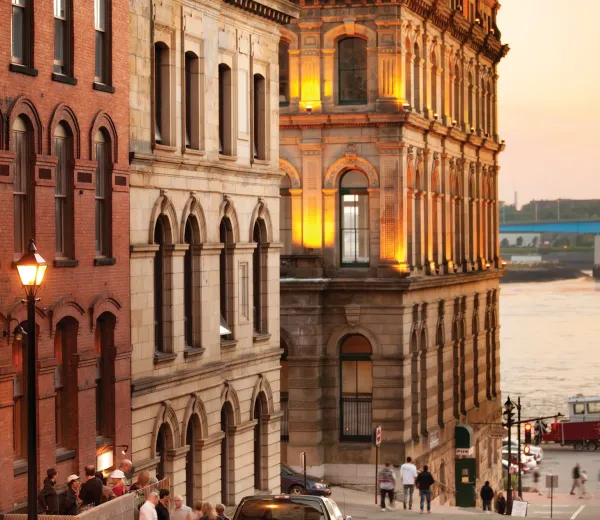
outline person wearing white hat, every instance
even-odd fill
[[[67,490],[65,498],[63,515],[76,516],[81,502],[78,495],[80,482],[80,477],[75,474],[71,474],[67,479]]]
[[[125,476],[124,472],[116,468],[109,476],[110,480],[110,484],[109,484],[112,488],[112,490],[117,497],[124,495],[126,491]]]

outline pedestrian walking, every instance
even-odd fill
[[[485,481],[484,485],[480,491],[480,496],[482,500],[483,506],[483,511],[492,511],[491,507],[494,496],[494,492],[491,486],[489,481]]]
[[[506,509],[506,500],[502,492],[499,492],[498,495],[496,503],[496,512],[500,515],[505,515]]]
[[[180,495],[176,495],[174,498],[174,504],[175,506],[173,510],[170,515],[171,520],[186,520],[191,513],[192,512],[191,508],[186,505],[184,505],[183,501],[183,497]]]
[[[59,515],[59,506],[58,495],[55,486],[57,478],[57,471],[53,468],[49,468],[47,471],[47,476],[44,480],[43,487],[38,496],[38,511],[40,514],[53,515]]]
[[[541,496],[542,494],[539,488],[540,488],[541,473],[539,468],[540,467],[536,466],[533,471],[533,475],[534,487],[533,491],[536,492]]]
[[[403,503],[404,509],[407,509],[407,497],[408,499],[408,503],[409,509],[412,509],[414,489],[415,480],[418,475],[416,466],[412,462],[412,458],[407,456],[406,462],[401,467],[400,471],[403,484]]]
[[[170,495],[170,491],[167,489],[161,489],[159,492],[159,501],[156,507],[157,520],[170,520],[169,505]]]
[[[200,520],[217,520],[217,516],[215,513],[213,504],[210,502],[204,502],[202,505],[202,515],[203,515]]]
[[[156,506],[159,500],[159,495],[156,491],[152,491],[152,492],[148,494],[147,498],[143,505],[141,506],[139,514],[139,520],[158,520],[156,510]]]
[[[71,474],[67,479],[67,489],[65,497],[64,505],[64,509],[61,515],[72,516],[76,516],[78,513],[80,503],[81,503],[78,495],[79,489],[79,476],[75,474]]]
[[[586,490],[585,485],[588,479],[587,471],[582,469],[580,473],[580,498],[583,498],[586,494]]]
[[[91,504],[96,506],[101,504],[103,496],[103,483],[101,479],[96,478],[96,473],[94,465],[87,465],[85,468],[85,473],[86,481],[80,488],[79,493],[79,497],[84,505],[88,505]]]
[[[415,482],[419,490],[420,500],[420,513],[423,514],[424,512],[424,506],[426,501],[427,507],[427,513],[431,515],[431,487],[435,482],[435,481],[431,473],[430,473],[427,465],[423,465],[423,470],[418,475]]]
[[[215,507],[216,515],[217,513],[218,520],[230,520],[230,518],[225,515],[225,506],[222,504],[217,504]]]
[[[570,495],[575,495],[575,489],[580,487],[580,479],[581,475],[580,470],[580,466],[578,462],[573,469],[572,472],[572,476],[573,482],[572,487],[570,493]]]
[[[196,501],[194,505],[194,509],[190,514],[188,518],[188,520],[199,520],[201,519],[203,515],[202,511],[203,503],[202,501]]]
[[[390,463],[386,461],[384,466],[380,471],[378,477],[381,501],[381,511],[384,512],[387,510],[394,510],[394,506],[396,482],[396,476]],[[390,507],[386,509],[386,495],[388,496]]]

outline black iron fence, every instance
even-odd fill
[[[352,442],[371,442],[372,434],[372,397],[341,397],[341,440]]]

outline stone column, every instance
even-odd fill
[[[303,189],[290,189],[289,191],[291,199],[292,227],[292,255],[301,254],[303,241],[303,226],[302,195]]]
[[[461,112],[460,110],[461,117],[461,121],[458,123],[462,123],[460,127],[462,130],[468,133],[470,126],[470,122],[468,122],[468,98],[469,94],[468,77],[468,65],[469,61],[464,52],[464,47],[463,45],[460,63],[462,80],[462,87],[460,91],[462,93]]]
[[[173,496],[178,495],[184,496],[186,491],[186,455],[190,448],[191,447],[187,445],[182,447],[167,450],[165,467],[166,473],[170,479],[170,487],[174,494]]]
[[[272,414],[263,414],[261,417],[261,425],[264,432],[264,441],[261,447],[262,449],[261,454],[262,458],[261,465],[263,472],[263,489],[270,494],[276,494],[280,493],[280,489],[281,481],[279,468],[280,456],[280,431],[282,412],[275,412]]]
[[[423,180],[424,184],[423,189],[423,206],[424,215],[423,226],[424,260],[426,271],[431,274],[435,274],[435,266],[431,270],[431,262],[437,263],[434,257],[434,253],[433,242],[438,238],[433,236],[434,225],[433,221],[434,215],[434,210],[433,206],[436,202],[432,187],[432,175],[433,167],[431,161],[433,160],[431,151],[427,148],[424,149],[424,175]]]
[[[384,230],[380,220],[380,225],[370,225],[369,232],[369,249],[370,265],[376,265],[380,263],[381,257],[381,236]],[[380,202],[380,188],[368,188],[369,200],[369,223],[375,223],[379,220],[382,210]]]
[[[440,224],[441,236],[441,257],[442,265],[439,271],[447,274],[453,271],[452,236],[453,208],[452,188],[450,184],[450,173],[449,158],[447,153],[444,152],[440,154],[441,172],[440,171],[441,198],[441,220]]]
[[[228,427],[228,433],[232,438],[231,447],[229,455],[229,467],[230,477],[229,496],[233,499],[233,503],[237,504],[245,496],[254,494],[254,475],[253,471],[254,459],[254,429],[256,424],[256,420],[251,420],[239,425]]]
[[[247,345],[251,345],[253,341],[253,322],[254,318],[253,307],[253,253],[257,243],[238,243],[227,246],[232,249],[231,264],[231,273],[230,282],[233,288],[230,300],[232,307],[232,311],[234,339]]]
[[[493,93],[492,102],[493,111],[492,126],[492,135],[494,140],[497,141],[499,140],[498,122],[498,98],[497,94],[498,82],[499,77],[497,74],[497,67],[495,66],[493,67],[492,82]]]
[[[184,257],[189,245],[187,244],[173,244],[165,246],[164,278],[163,331],[165,341],[166,351],[172,353],[183,351],[184,347],[184,304],[182,295],[184,291]]]
[[[323,185],[322,158],[322,154],[323,146],[319,143],[312,144],[308,143],[299,145],[302,155],[303,197],[303,232],[304,248],[309,252],[320,253],[323,247],[322,226],[322,216],[323,214],[321,190]],[[313,135],[311,131],[309,140],[313,141],[320,140],[321,135]]]
[[[200,266],[201,277],[198,281],[201,286],[200,315],[194,325],[194,333],[196,334],[199,326],[200,347],[205,348],[207,357],[220,356],[220,337],[219,333],[220,315],[220,289],[219,256],[223,247],[223,243],[204,243],[199,246],[199,257],[194,256],[194,269],[198,262]]]
[[[225,435],[222,431],[212,435],[206,439],[197,440],[194,447],[196,451],[196,457],[194,469],[194,484],[195,496],[217,503],[221,501],[221,472],[220,468],[221,442]]]
[[[290,104],[290,112],[298,112],[299,108],[301,89],[300,60],[300,49],[289,49],[289,72]]]
[[[466,162],[464,159],[460,159],[457,168],[460,181],[462,185],[462,192],[460,209],[461,209],[460,225],[461,237],[461,251],[462,255],[461,262],[463,266],[463,270],[467,271],[471,270],[470,265],[471,260],[470,249],[469,208],[470,203],[469,190],[469,182]]]
[[[301,91],[300,110],[304,110],[307,106],[311,106],[313,112],[321,112],[322,108],[321,89],[321,69],[320,44],[321,38],[320,29],[323,23],[319,22],[307,22],[298,24],[300,31],[301,46],[300,53],[300,66],[301,78],[300,85]]]
[[[340,226],[337,208],[338,195],[339,191],[337,188],[322,189],[323,211],[323,218],[324,244],[323,253],[325,264],[329,266],[339,265],[341,261],[340,256],[342,236],[339,236],[339,240],[335,240],[340,233]]]
[[[452,71],[450,71],[449,56],[451,51],[444,38],[442,41],[440,56],[441,56],[442,78],[441,83],[441,103],[440,112],[442,116],[443,123],[447,125],[451,124],[452,121],[450,105],[451,101],[451,96],[450,96],[452,85],[450,77],[451,77]]]
[[[430,51],[432,38],[425,32],[423,37],[423,50],[424,54],[423,59],[423,70],[422,74],[423,80],[423,114],[425,118],[433,119],[432,103],[431,96],[432,92],[431,81],[431,70],[432,66],[430,58],[431,49]],[[425,22],[425,31],[426,31],[427,24]]]
[[[398,173],[397,184],[399,191],[399,203],[396,208],[396,231],[395,235],[396,239],[396,257],[401,269],[408,271],[410,263],[408,255],[408,201],[409,191],[407,185],[408,153],[408,147],[403,143],[401,143],[399,151]]]
[[[334,79],[337,75],[336,68],[336,48],[330,49],[322,49],[323,61],[323,72],[324,76],[323,81],[323,107],[326,112],[331,112],[334,108],[336,104],[335,95],[337,91],[337,86]]]

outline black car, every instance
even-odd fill
[[[305,495],[301,496],[283,495],[279,496],[255,496],[243,498],[236,510],[232,520],[352,520],[351,517],[344,518],[336,503],[329,498]]]
[[[323,496],[327,497],[331,495],[331,490],[327,484],[317,477],[307,475],[307,490],[304,489],[304,478],[303,474],[296,472],[290,467],[284,464],[281,464],[281,492],[292,495],[301,495],[305,494],[312,495]]]

